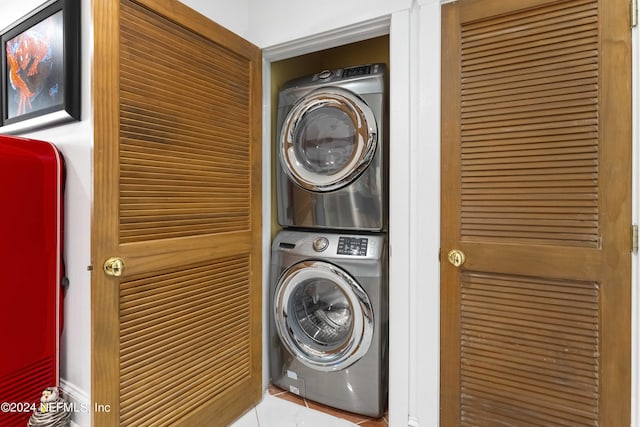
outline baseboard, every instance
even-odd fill
[[[64,395],[69,401],[74,403],[75,410],[72,415],[72,427],[87,427],[91,426],[91,407],[89,394],[74,384],[67,381],[61,378],[60,381],[60,387]]]

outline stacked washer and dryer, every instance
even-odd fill
[[[386,118],[386,68],[384,64],[371,64],[326,71],[287,82],[279,93],[277,125],[277,200],[279,224],[284,227],[272,244],[270,298],[270,373],[273,384],[316,402],[355,413],[380,417],[386,408],[388,383],[388,271],[387,231],[388,193]]]

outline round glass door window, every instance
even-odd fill
[[[283,273],[276,288],[274,302],[274,312],[277,331],[282,341],[296,358],[308,367],[325,371],[344,369],[358,360],[368,351],[373,333],[373,311],[368,297],[359,284],[348,273],[334,265],[323,261],[307,260],[294,265]]]
[[[344,88],[321,88],[311,92],[295,104],[284,121],[280,137],[280,145],[279,156],[282,167],[291,180],[307,190],[320,192],[336,190],[345,186],[354,180],[368,167],[375,152],[378,139],[377,125],[373,113],[363,99]]]

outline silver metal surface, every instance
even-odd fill
[[[280,163],[289,179],[306,190],[321,192],[337,190],[353,182],[368,167],[375,152],[378,138],[376,121],[370,108],[360,97],[346,90],[333,87],[315,89],[304,97],[289,111],[280,131],[279,156]]]
[[[317,402],[356,413],[378,417],[383,414],[386,404],[388,377],[388,271],[386,235],[382,234],[363,234],[285,230],[276,235],[272,247],[270,289],[270,339],[269,358],[271,381],[275,385]],[[320,239],[326,239],[328,246],[319,254],[313,246]],[[361,243],[358,254],[349,250],[349,243]]]
[[[331,74],[323,72],[289,82],[280,90],[277,121],[278,143],[277,191],[279,223],[284,226],[367,231],[384,231],[387,227],[387,150],[386,123],[385,64],[370,64],[370,74],[348,76],[350,69],[332,70]]]
[[[374,331],[374,314],[368,296],[357,282],[341,268],[327,262],[315,260],[306,260],[295,264],[287,269],[281,276],[275,291],[273,307],[276,327],[279,337],[298,360],[306,366],[322,371],[332,371],[344,369],[356,362],[368,351]]]

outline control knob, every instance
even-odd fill
[[[319,237],[314,240],[312,245],[314,250],[317,252],[322,252],[328,248],[329,244],[329,240],[325,237]]]

